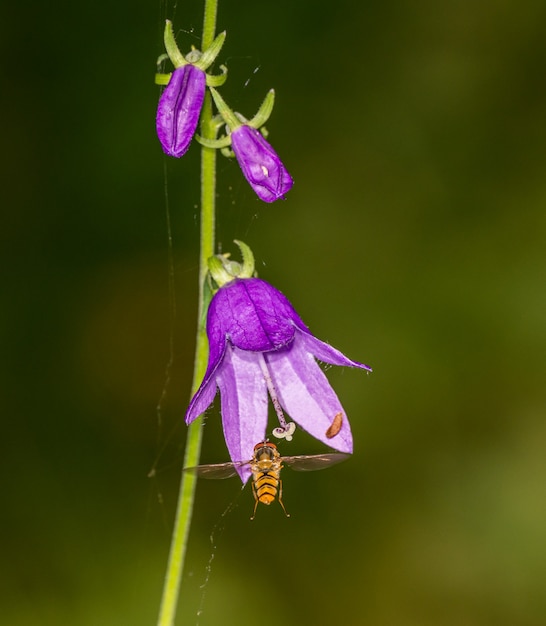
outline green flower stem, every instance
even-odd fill
[[[205,374],[208,357],[208,345],[205,326],[206,313],[210,299],[210,293],[207,288],[206,277],[208,269],[207,261],[214,254],[215,244],[215,193],[216,171],[216,150],[202,146],[201,159],[201,227],[200,238],[198,322],[192,391],[193,396]],[[193,509],[197,478],[195,474],[187,473],[182,474],[176,515],[158,622],[158,626],[173,626],[175,619]],[[202,437],[202,416],[189,426],[184,461],[184,467],[199,465]],[[202,49],[205,50],[213,42],[216,27],[217,5],[218,0],[205,0],[205,5]],[[212,122],[212,105],[210,95],[206,94],[201,117],[201,132],[203,137],[214,139],[217,133]]]
[[[218,0],[205,0],[203,33],[202,40],[202,50],[206,50],[211,45],[215,38],[216,24],[218,4]]]

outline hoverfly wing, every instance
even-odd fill
[[[326,468],[341,462],[349,458],[352,455],[343,453],[324,453],[326,454],[310,455],[302,455],[281,457],[283,463],[291,467],[291,469],[298,471],[313,471]]]
[[[237,475],[237,469],[252,462],[250,460],[236,463],[229,462],[217,464],[208,464],[185,468],[183,471],[195,474],[200,478],[211,479],[226,479]]]

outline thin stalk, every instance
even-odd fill
[[[215,244],[215,214],[216,150],[209,148],[201,147],[201,208],[199,270],[199,296],[196,345],[192,390],[193,396],[205,374],[208,357],[208,345],[204,320],[208,304],[208,299],[206,286],[207,260],[214,254]],[[195,495],[197,477],[194,473],[182,472],[176,515],[157,626],[174,626],[178,603],[181,579],[183,571]],[[199,465],[202,437],[202,416],[191,424],[188,431],[184,461],[184,467]],[[204,20],[202,50],[206,49],[212,42],[215,36],[217,8],[217,0],[205,0]],[[206,94],[201,116],[201,136],[212,139],[216,137],[212,121],[212,104],[210,94]]]

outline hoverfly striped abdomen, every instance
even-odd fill
[[[252,476],[252,489],[255,500],[254,510],[251,519],[254,519],[258,503],[260,502],[266,505],[270,505],[277,497],[286,515],[289,516],[282,501],[282,482],[280,479],[280,472],[283,467],[281,457],[277,449],[276,445],[270,442],[264,442],[256,445],[254,449],[254,456],[251,464]]]

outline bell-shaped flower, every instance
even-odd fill
[[[226,148],[231,145],[232,151],[223,152],[228,156],[235,156],[246,179],[260,199],[269,203],[285,197],[293,185],[293,179],[275,151],[265,138],[265,128],[261,128],[271,113],[274,102],[274,91],[270,90],[257,113],[251,120],[247,120],[237,113],[233,112],[215,89],[210,90],[221,117],[229,128],[229,133],[218,139],[212,140],[197,136],[197,140],[204,145],[213,148]]]
[[[160,98],[157,110],[156,121],[156,128],[158,137],[164,151],[168,156],[179,157],[184,155],[187,150],[196,131],[204,98],[206,86],[206,76],[204,71],[191,64],[187,64],[174,70],[167,85]]]
[[[293,187],[293,180],[286,168],[276,153],[260,132],[260,131],[246,124],[244,124],[234,129],[231,133],[231,145],[244,176],[260,199],[266,202],[272,202],[283,197]]]
[[[191,423],[211,405],[219,388],[221,396],[221,410],[224,434],[229,453],[234,463],[252,459],[254,445],[266,438],[269,393],[281,427],[273,429],[273,435],[291,440],[295,425],[285,421],[283,410],[287,412],[294,422],[317,439],[334,449],[344,453],[353,453],[353,441],[349,422],[341,404],[317,360],[334,365],[355,367],[370,371],[368,366],[350,359],[334,348],[314,336],[282,293],[266,282],[243,272],[240,278],[233,279],[221,286],[212,299],[208,309],[206,330],[209,342],[209,358],[206,373],[186,412],[186,423]],[[247,465],[241,465],[237,471],[245,483],[251,473]],[[244,245],[236,241],[245,255]]]
[[[179,50],[175,41],[171,22],[167,20],[164,38],[167,54],[161,56],[160,60],[168,56],[175,68],[171,74],[156,74],[156,84],[167,84],[159,100],[156,118],[156,131],[163,150],[167,155],[179,158],[185,154],[195,134],[199,120],[207,85],[221,85],[225,80],[225,74],[216,76],[207,75],[205,71],[214,60],[222,47],[226,33],[221,33],[204,53],[193,49],[185,58]]]

